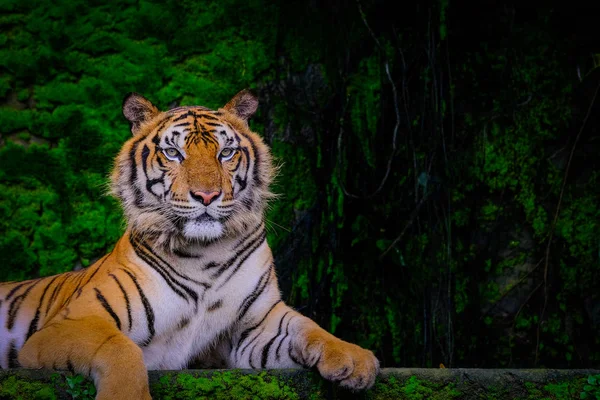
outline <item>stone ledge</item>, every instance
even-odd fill
[[[366,392],[352,393],[323,380],[314,371],[298,370],[211,370],[149,371],[153,399],[307,399],[311,400],[330,399],[338,400],[345,399],[401,400],[432,399],[440,400],[455,399],[521,399],[525,400],[552,399],[579,399],[589,376],[600,374],[600,370],[512,369],[383,369],[374,388]],[[0,370],[0,399],[94,399],[94,388],[90,382],[70,373],[39,370]]]

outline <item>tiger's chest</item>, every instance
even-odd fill
[[[256,251],[232,263],[228,259],[215,263],[200,262],[192,260],[185,260],[186,265],[180,265],[180,271],[196,271],[188,281],[174,274],[169,285],[168,278],[153,270],[155,293],[150,300],[155,316],[155,334],[150,342],[142,346],[145,362],[148,369],[177,369],[185,367],[192,359],[202,356],[228,337],[231,331],[238,322],[248,300],[252,298],[261,284],[261,277],[272,263],[272,256],[265,241]]]

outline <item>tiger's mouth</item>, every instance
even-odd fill
[[[193,219],[195,221],[201,223],[201,222],[218,221],[218,219],[208,214],[208,212],[204,212],[204,213],[197,217]]]
[[[189,239],[193,239],[209,241],[221,237],[225,230],[222,222],[208,213],[209,212],[204,212],[199,216],[188,220],[184,223],[182,232],[185,237]]]

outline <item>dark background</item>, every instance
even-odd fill
[[[600,160],[600,69],[599,12],[572,1],[541,5],[525,2],[481,2],[307,1],[107,1],[65,0],[28,2],[0,0],[0,280],[16,280],[49,275],[87,266],[111,249],[125,227],[117,202],[104,194],[113,158],[130,133],[121,112],[121,101],[129,90],[142,93],[164,110],[175,105],[202,105],[217,109],[242,88],[253,88],[262,103],[250,125],[269,142],[281,168],[274,190],[282,196],[269,209],[269,242],[274,250],[284,299],[340,337],[373,349],[384,366],[465,367],[600,367]]]

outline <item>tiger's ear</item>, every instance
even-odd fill
[[[134,92],[132,92],[125,96],[123,103],[123,114],[127,120],[131,123],[131,132],[135,135],[143,122],[147,121],[160,112],[149,100],[148,100],[139,94]]]
[[[256,111],[258,107],[258,100],[256,96],[248,90],[244,89],[234,96],[223,108],[228,111],[234,114],[242,120],[247,121]]]

